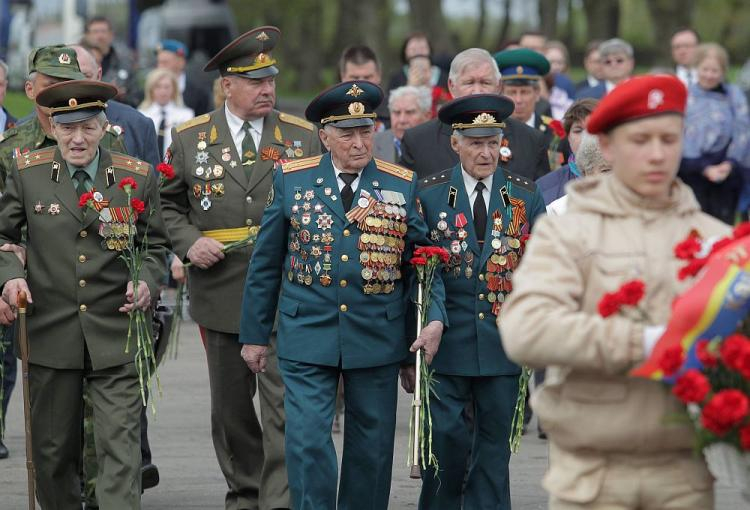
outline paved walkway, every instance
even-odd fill
[[[225,485],[215,457],[210,437],[208,377],[203,349],[194,324],[188,321],[183,327],[178,360],[166,360],[160,370],[163,396],[157,400],[157,416],[151,419],[150,435],[154,459],[161,471],[161,484],[146,492],[142,499],[144,510],[222,510]],[[11,452],[10,459],[0,460],[0,510],[24,510],[27,506],[21,389],[20,380],[14,392],[9,411],[6,442]],[[512,457],[511,478],[514,509],[526,510],[546,509],[546,497],[539,482],[547,464],[546,444],[531,434],[524,438],[520,453]],[[390,509],[416,509],[420,482],[409,478],[406,459],[410,398],[402,392],[399,400],[397,433]],[[748,508],[748,503],[743,503],[737,491],[719,488],[716,508],[721,510]],[[336,448],[341,451],[342,435],[336,435]]]

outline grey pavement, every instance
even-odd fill
[[[209,390],[205,356],[196,325],[190,321],[183,324],[178,359],[164,362],[159,370],[163,395],[156,400],[156,416],[150,418],[149,434],[151,441],[154,461],[160,469],[162,483],[143,494],[142,505],[144,510],[221,510],[226,486],[215,457],[209,431]],[[23,417],[20,380],[11,401],[6,432],[6,444],[11,452],[10,459],[0,460],[0,510],[21,510],[27,507]],[[533,510],[546,508],[546,496],[540,484],[547,462],[547,445],[532,433],[524,437],[520,453],[513,456],[511,464],[511,488],[514,509]],[[406,461],[410,399],[405,393],[400,392],[390,509],[416,509],[420,485],[420,481],[410,479]],[[749,508],[747,503],[743,503],[737,490],[717,487],[717,510]],[[335,435],[337,451],[341,453],[342,435]]]

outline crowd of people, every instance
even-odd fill
[[[169,278],[187,283],[191,318],[197,323],[205,349],[210,383],[212,440],[227,487],[225,509],[386,509],[389,501],[398,385],[413,393],[416,375],[411,354],[421,349],[434,372],[431,443],[440,468],[423,470],[420,509],[510,508],[509,444],[522,364],[536,369],[531,409],[539,416],[539,437],[549,440],[550,467],[543,481],[552,509],[711,509],[714,491],[704,462],[691,454],[688,427],[664,420],[678,403],[659,383],[626,377],[627,369],[649,355],[678,289],[672,245],[696,228],[707,236],[724,234],[750,207],[750,119],[744,91],[727,81],[727,50],[686,27],[671,37],[674,68],[634,77],[636,55],[631,44],[618,38],[588,43],[583,56],[584,80],[573,82],[567,46],[530,31],[493,54],[482,48],[465,48],[442,67],[425,33],[413,33],[404,40],[399,66],[385,83],[378,55],[364,44],[343,49],[338,64],[339,79],[308,104],[304,118],[277,110],[276,84],[285,69],[272,52],[284,40],[276,27],[248,30],[212,57],[204,69],[218,78],[197,81],[184,73],[191,49],[182,41],[164,40],[154,49],[156,68],[139,74],[104,16],[90,19],[78,44],[39,47],[31,52],[25,91],[35,109],[21,120],[0,109],[0,273],[3,334],[3,418],[16,378],[13,326],[21,291],[36,304],[29,321],[32,448],[41,508],[140,508],[140,493],[160,482],[152,458],[134,353],[124,351],[131,313],[152,310]],[[597,316],[596,299],[633,274],[655,283],[647,301],[653,324]],[[424,327],[417,336],[409,303],[417,296],[412,254],[419,245],[444,246],[448,257],[432,286]],[[148,254],[137,282],[121,259],[123,235]],[[340,474],[331,434],[344,412],[344,447]],[[0,60],[0,107],[5,95],[7,68]],[[230,251],[226,245],[248,240],[260,228],[252,243]],[[260,394],[260,417],[251,400]],[[0,459],[10,454],[0,441]]]

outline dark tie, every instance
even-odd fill
[[[164,146],[164,137],[166,126],[166,112],[163,108],[161,111],[161,118],[159,126],[157,133],[157,144],[160,152],[160,156],[164,156],[166,148]]]
[[[85,182],[88,178],[88,174],[82,170],[76,170],[73,175],[73,178],[76,183],[76,189],[79,197],[88,190],[86,187]]]
[[[485,234],[487,219],[487,210],[485,201],[483,195],[483,190],[487,187],[481,181],[476,184],[475,190],[477,194],[473,206],[473,221],[476,235],[479,242],[483,242]]]
[[[344,207],[344,211],[347,212],[350,210],[353,200],[354,196],[354,192],[351,185],[357,178],[359,174],[340,172],[339,176],[345,184],[341,191],[341,195],[342,203]]]
[[[252,136],[250,122],[245,121],[242,127],[245,133],[241,146],[242,146],[242,153],[241,157],[243,166],[246,174],[249,178],[252,172],[252,166],[255,161],[256,155],[256,147]]]

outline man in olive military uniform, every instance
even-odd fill
[[[262,431],[252,403],[256,388],[256,378],[239,356],[238,339],[243,282],[253,248],[244,248],[223,254],[223,244],[247,238],[249,227],[259,225],[272,180],[272,169],[283,160],[293,160],[320,153],[320,142],[311,124],[299,118],[274,110],[276,62],[270,53],[281,35],[276,27],[265,26],[246,32],[219,52],[205,67],[206,71],[219,70],[226,99],[225,106],[173,129],[170,157],[177,176],[162,189],[164,213],[177,256],[194,264],[189,268],[190,314],[199,325],[206,346],[212,402],[211,416],[213,441],[219,463],[229,488],[226,498],[226,509],[285,508],[289,506],[288,486],[284,457],[283,387],[274,356],[270,358],[267,372],[257,377],[261,406]]]
[[[36,102],[34,116],[29,120],[0,134],[0,192],[4,187],[4,181],[14,164],[14,160],[38,149],[55,146],[57,142],[52,133],[49,118],[50,111]],[[75,50],[66,46],[47,46],[32,50],[28,58],[29,75],[25,86],[27,97],[32,100],[46,87],[64,80],[81,80],[85,78],[80,70]],[[124,142],[108,124],[101,144],[105,149],[126,153]]]
[[[26,227],[27,268],[13,253],[0,252],[0,282],[3,286],[3,300],[16,307],[19,293],[24,290],[35,307],[27,320],[31,342],[29,373],[33,459],[36,467],[37,497],[43,508],[81,509],[79,467],[81,451],[82,394],[85,381],[94,411],[94,425],[99,467],[96,492],[102,508],[139,509],[141,489],[139,430],[141,402],[139,380],[134,361],[135,348],[125,352],[130,310],[148,310],[166,273],[166,255],[170,247],[160,209],[157,177],[148,163],[107,150],[100,142],[106,131],[105,102],[116,95],[116,87],[99,82],[76,80],[51,85],[35,97],[39,106],[47,108],[52,117],[51,130],[59,145],[19,155],[14,162],[0,202],[0,243],[21,243],[22,228]],[[121,242],[131,228],[136,228],[135,243],[144,249],[141,279],[134,288],[126,265],[121,258]],[[144,201],[147,214],[134,214],[125,191],[118,185],[124,177],[133,179],[132,198]],[[89,190],[92,207],[79,206],[80,196]],[[148,245],[143,243],[148,223]]]
[[[286,456],[293,509],[387,509],[390,489],[399,366],[407,357],[406,309],[413,290],[414,275],[407,265],[416,244],[428,244],[427,231],[416,196],[416,175],[408,169],[372,158],[375,110],[383,98],[382,90],[368,81],[343,82],[322,93],[307,107],[306,119],[323,124],[319,134],[330,154],[285,163],[276,172],[245,285],[240,336],[243,357],[254,372],[263,372],[270,363],[267,351],[278,301],[278,358],[285,385]],[[433,281],[429,322],[411,350],[424,346],[428,363],[437,350],[445,318],[443,287],[439,277]],[[338,466],[331,435],[339,377],[343,378],[345,390],[344,448],[337,505]]]
[[[433,363],[436,399],[431,400],[433,450],[439,460],[440,472],[425,471],[419,507],[426,510],[456,510],[465,509],[491,508],[507,510],[511,508],[508,466],[510,456],[509,439],[518,390],[519,366],[508,360],[503,350],[495,323],[507,294],[511,291],[511,276],[522,254],[524,240],[537,216],[544,213],[543,198],[533,182],[497,166],[500,153],[503,121],[513,112],[513,101],[500,95],[476,95],[453,100],[440,110],[439,117],[453,132],[451,143],[461,162],[455,167],[422,180],[419,194],[429,228],[431,240],[444,246],[452,254],[443,274],[450,327],[443,336],[441,347]],[[473,428],[466,424],[464,410],[468,404],[473,408]],[[469,472],[464,477],[468,460]]]

